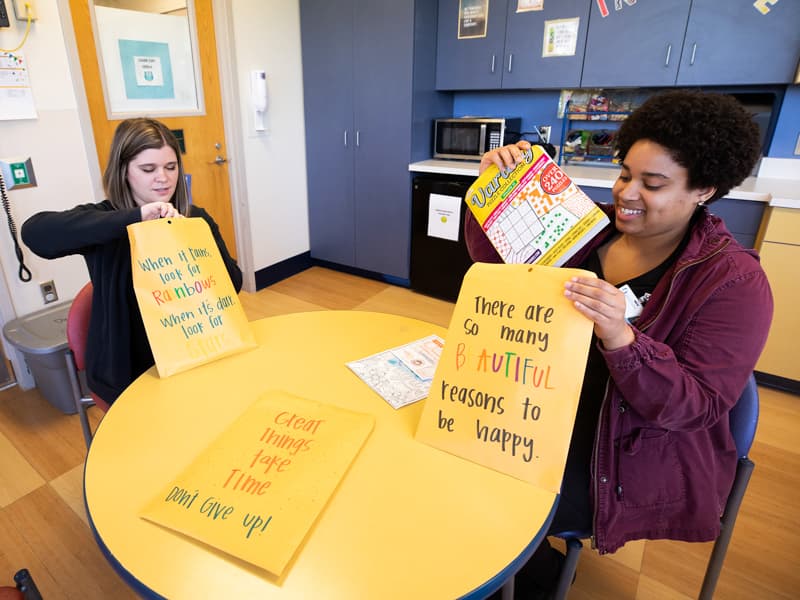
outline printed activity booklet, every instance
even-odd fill
[[[561,266],[589,240],[609,223],[608,217],[552,160],[540,146],[532,146],[524,155],[524,160],[511,170],[501,170],[491,164],[470,187],[465,197],[468,206],[505,263],[535,263],[546,266]]]
[[[435,334],[404,345],[381,352],[365,358],[347,363],[347,365],[358,377],[396,409],[422,399],[427,396],[445,341]]]

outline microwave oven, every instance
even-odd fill
[[[500,147],[509,142],[509,133],[514,132],[513,141],[519,137],[521,118],[489,118],[463,117],[438,119],[434,120],[434,141],[433,158],[439,158],[473,160],[479,160],[485,152]]]

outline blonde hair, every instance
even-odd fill
[[[177,158],[178,170],[178,178],[175,192],[170,201],[181,215],[188,216],[190,204],[179,143],[172,132],[162,123],[156,120],[147,118],[135,118],[122,121],[117,127],[112,141],[109,159],[103,175],[103,185],[106,196],[115,209],[132,208],[138,207],[136,203],[127,181],[127,171],[129,163],[142,151],[150,149],[160,149],[166,145],[173,149]]]

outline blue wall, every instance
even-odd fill
[[[768,153],[770,158],[791,158],[800,159],[800,157],[794,154],[794,150],[800,131],[800,86],[795,85],[787,88],[783,101],[773,137]],[[800,176],[800,161],[798,167],[798,176]]]
[[[552,127],[551,142],[558,144],[561,128],[561,122],[557,114],[560,90],[550,90],[548,91],[508,91],[486,92],[462,92],[454,94],[453,117],[476,116],[507,117],[518,117],[522,119],[522,132],[534,132],[536,126],[548,125]]]
[[[534,132],[537,125],[550,125],[552,129],[551,142],[558,145],[561,137],[562,121],[557,115],[560,90],[532,91],[523,91],[455,92],[453,103],[453,116],[458,117],[467,116],[520,117],[522,121],[522,132]],[[768,148],[767,156],[775,158],[800,158],[793,154],[797,138],[800,133],[800,85],[787,86],[772,139]],[[580,127],[601,128],[605,125],[603,121],[582,122]],[[800,174],[800,161],[798,168]]]

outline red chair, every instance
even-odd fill
[[[87,448],[90,446],[93,435],[88,419],[87,409],[92,406],[96,406],[106,413],[110,406],[87,388],[85,381],[85,357],[91,313],[93,287],[89,281],[78,293],[74,299],[68,313],[66,331],[67,335],[68,349],[66,356],[67,367],[74,401],[78,412]]]

